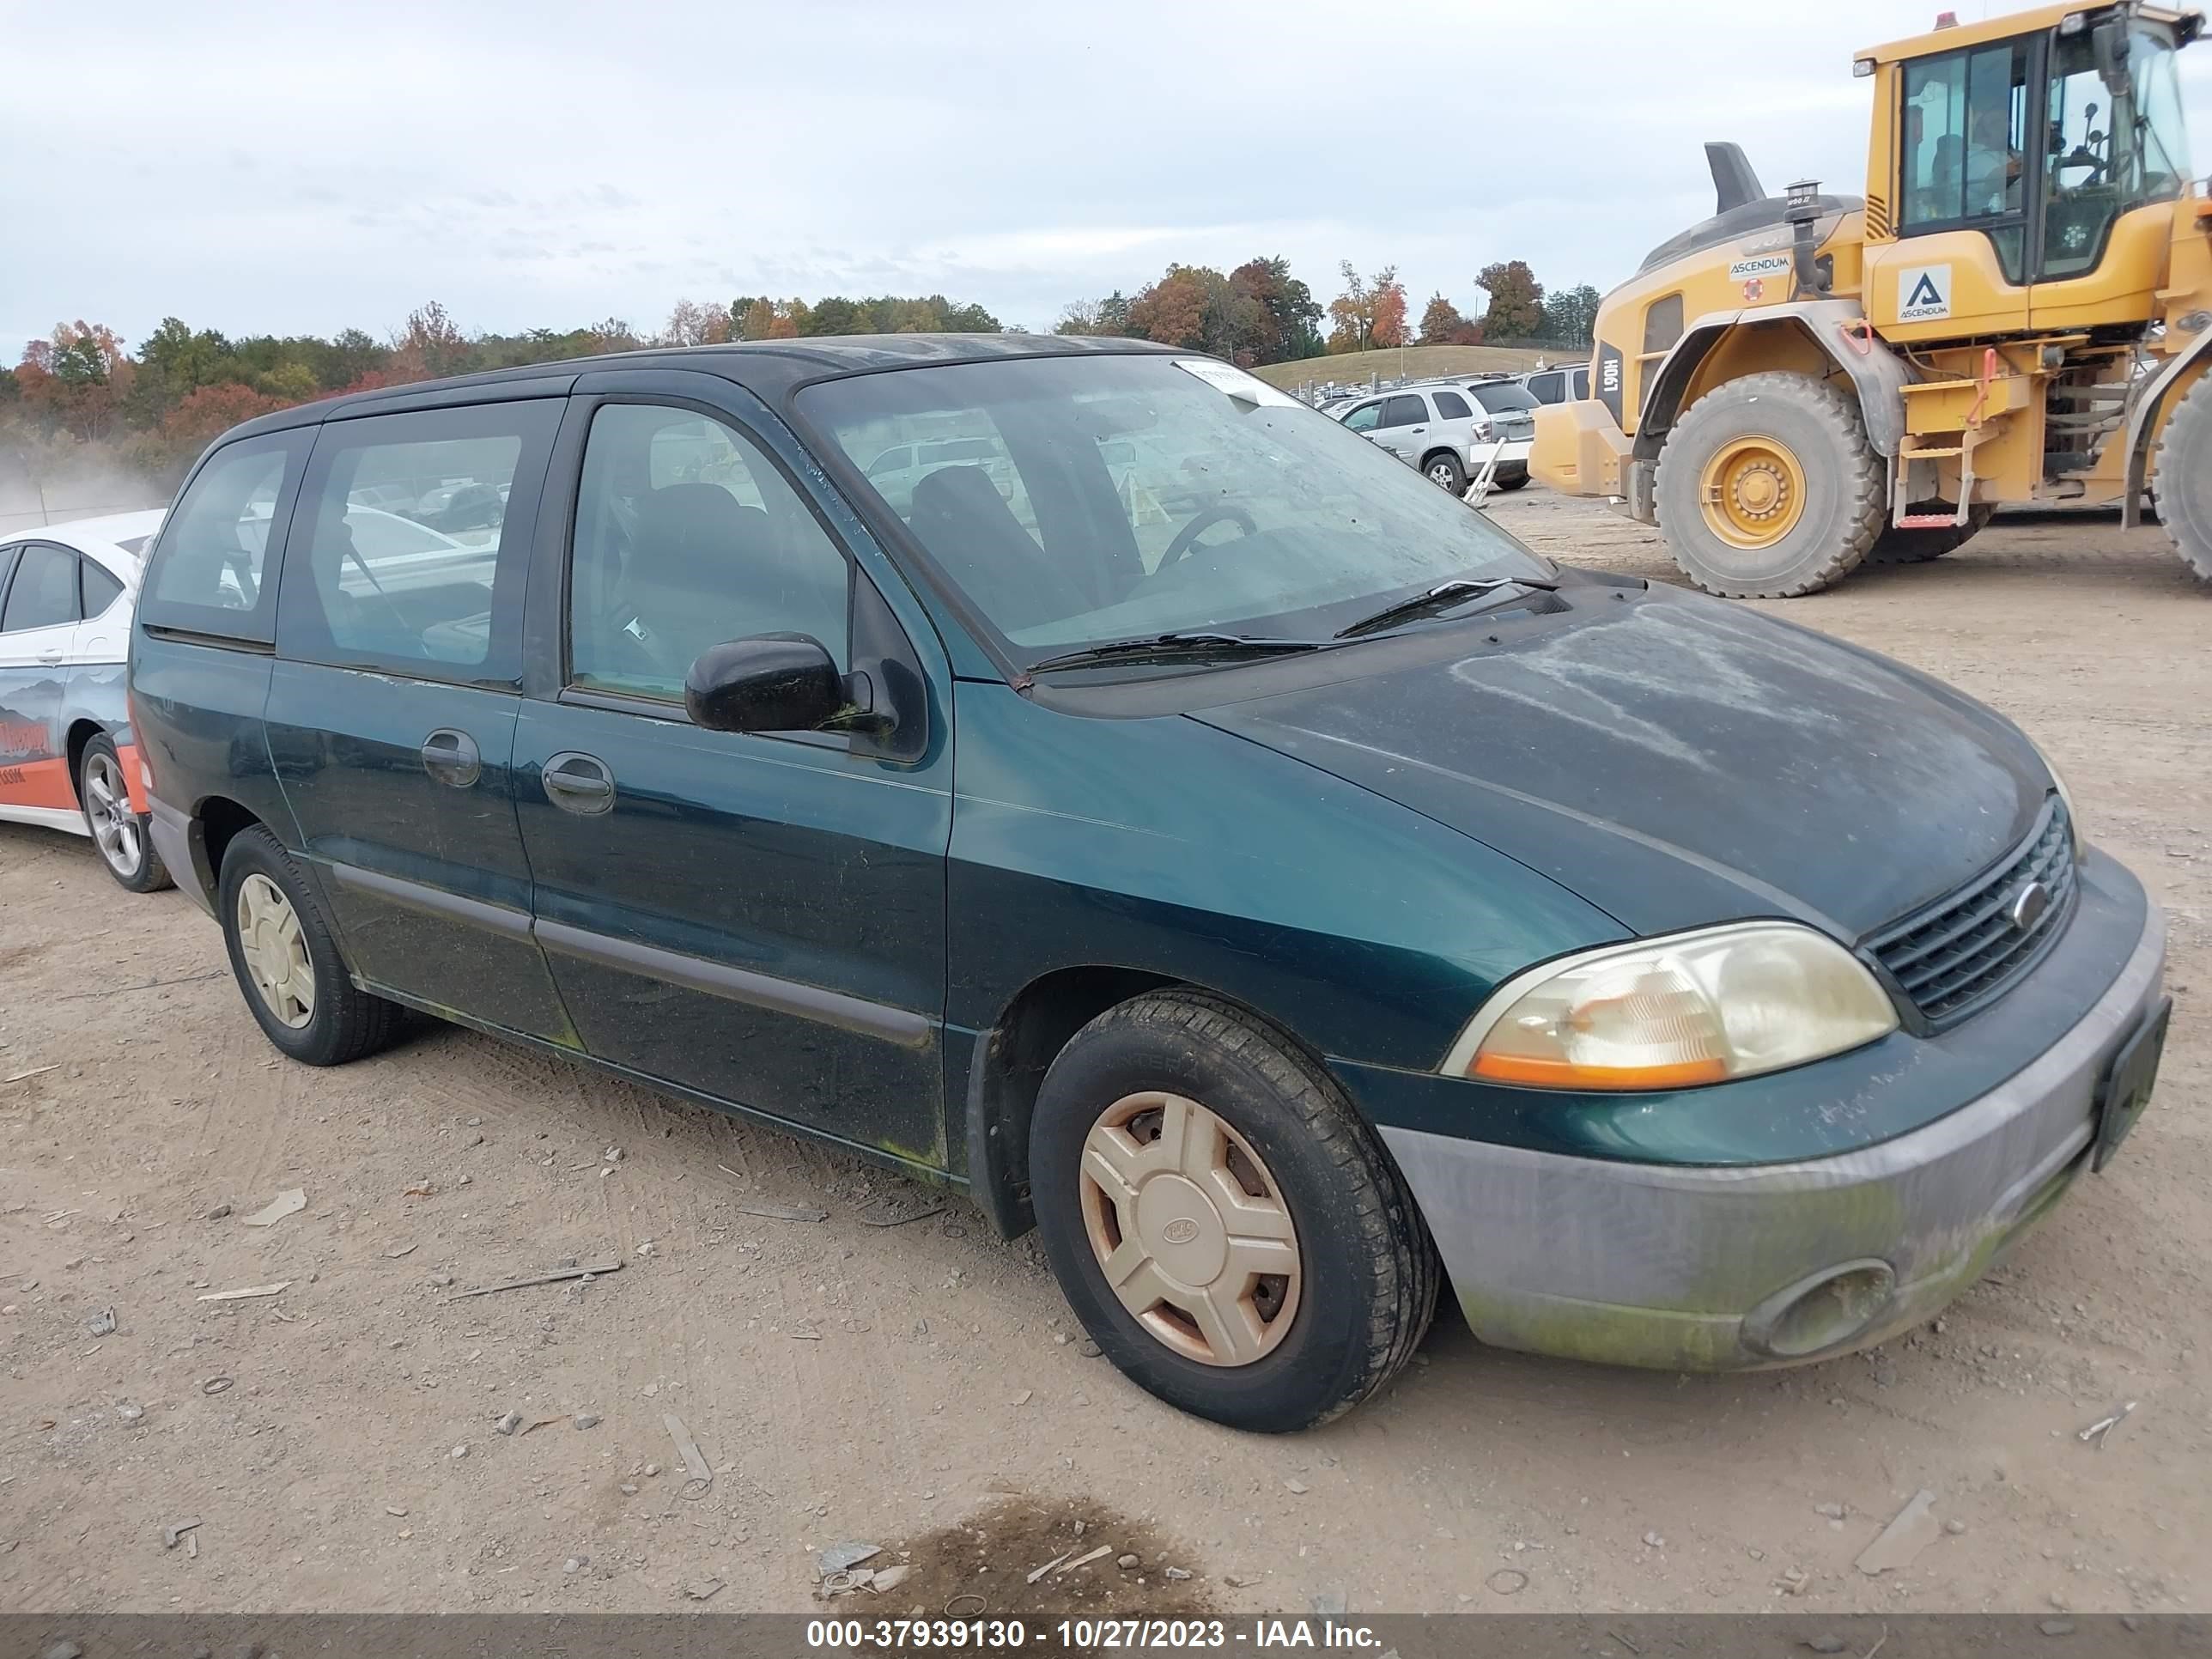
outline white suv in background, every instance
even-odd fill
[[[1476,386],[1454,381],[1410,386],[1337,404],[1322,411],[1393,453],[1444,489],[1460,495],[1502,442],[1492,480],[1498,487],[1515,490],[1528,482],[1528,459],[1534,436],[1533,418],[1516,409],[1503,416],[1492,414],[1483,395],[1510,383],[1486,381]]]

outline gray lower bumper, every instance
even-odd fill
[[[1919,1130],[1853,1152],[1802,1163],[1741,1167],[1676,1167],[1583,1158],[1386,1127],[1382,1130],[1434,1235],[1471,1328],[1492,1345],[1608,1362],[1675,1369],[1734,1369],[1781,1363],[1765,1337],[1768,1320],[1807,1282],[1854,1263],[1894,1280],[1873,1322],[1793,1361],[1868,1346],[1929,1316],[1972,1282],[2057,1199],[2087,1163],[2095,1090],[2109,1057],[2157,1000],[2164,961],[2164,927],[2154,908],[2121,973],[2087,1015],[2007,1083]]]
[[[188,815],[150,795],[148,799],[150,837],[153,847],[179,886],[199,903],[202,908],[213,915],[213,902],[193,856]]]

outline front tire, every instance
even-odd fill
[[[1432,1317],[1441,1270],[1423,1224],[1395,1167],[1324,1071],[1251,1016],[1203,993],[1179,990],[1151,994],[1108,1011],[1083,1028],[1053,1062],[1040,1092],[1030,1136],[1032,1193],[1044,1250],[1067,1301],[1098,1346],[1134,1382],[1178,1408],[1247,1431],[1292,1432],[1334,1418],[1372,1395],[1408,1360]]]
[[[2155,452],[2156,509],[2182,559],[2200,580],[2212,582],[2212,370],[2206,370],[2184,394],[2166,422]]]
[[[1453,495],[1462,494],[1467,483],[1466,471],[1456,455],[1448,451],[1439,451],[1428,457],[1423,464],[1424,475],[1432,483]]]
[[[102,732],[89,738],[79,760],[76,791],[90,836],[107,872],[120,886],[133,893],[147,893],[171,887],[173,880],[151,840],[149,815],[133,811],[123,763],[112,739]]]
[[[344,1064],[386,1047],[397,1030],[398,1005],[356,988],[343,963],[326,915],[302,873],[268,830],[257,826],[238,832],[224,851],[217,907],[230,963],[249,1008],[272,1044],[292,1059],[317,1066]]]
[[[1878,537],[1885,521],[1884,467],[1868,440],[1857,406],[1838,389],[1796,374],[1770,371],[1728,382],[1701,398],[1674,425],[1661,452],[1656,489],[1659,524],[1680,568],[1705,591],[1732,598],[1795,597],[1822,589],[1857,567]]]

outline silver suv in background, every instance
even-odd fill
[[[1518,382],[1540,406],[1565,402],[1587,400],[1589,396],[1589,366],[1586,362],[1557,366],[1528,373],[1518,377]]]
[[[1501,422],[1478,399],[1479,388],[1455,382],[1415,385],[1334,404],[1322,411],[1400,457],[1441,487],[1460,495],[1487,461],[1501,437],[1507,440],[1492,477],[1499,488],[1517,489],[1528,481],[1528,454],[1534,434],[1533,418],[1517,411]]]

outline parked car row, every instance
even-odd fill
[[[1666,1369],[1732,1369],[1816,1359],[1872,1344],[1933,1315],[2119,1146],[2148,1097],[2166,1026],[2160,919],[2131,874],[2081,839],[2063,787],[2030,741],[1994,712],[1880,656],[1689,592],[1551,562],[1324,416],[1228,365],[1134,341],[968,336],[814,340],[635,354],[375,392],[260,417],[220,439],[191,472],[151,553],[130,648],[130,716],[90,716],[147,812],[157,858],[217,921],[244,1003],[280,1053],[319,1066],[375,1053],[411,1008],[780,1126],[967,1194],[1006,1237],[1031,1228],[1085,1328],[1128,1376],[1174,1405],[1251,1431],[1301,1429],[1368,1398],[1411,1357],[1446,1280],[1485,1343]],[[505,492],[495,537],[372,551],[357,481],[405,473]],[[72,564],[13,549],[27,604],[81,617],[108,555],[58,543]],[[1459,384],[1409,390],[1431,421],[1500,417]],[[40,764],[77,729],[41,713]]]

